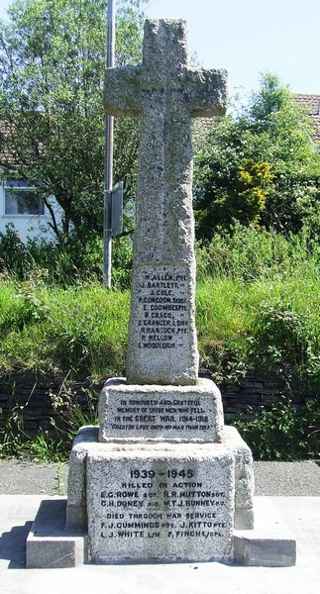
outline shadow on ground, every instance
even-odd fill
[[[13,526],[9,532],[3,532],[0,536],[0,561],[4,560],[8,560],[8,568],[13,569],[18,569],[25,568],[25,545],[27,536],[32,526],[32,521],[26,523],[22,526]]]

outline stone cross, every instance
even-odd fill
[[[181,20],[146,20],[144,32],[143,64],[135,67],[107,69],[105,96],[106,112],[114,115],[129,114],[141,117],[141,129],[135,236],[131,312],[127,361],[127,379],[130,384],[192,385],[198,381],[198,355],[195,322],[195,280],[194,225],[192,206],[192,118],[209,117],[223,112],[226,98],[226,71],[191,69],[188,65],[186,42],[186,23]]]

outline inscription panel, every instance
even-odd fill
[[[133,295],[129,335],[127,370],[130,383],[174,384],[179,385],[194,384],[197,378],[198,368],[198,357],[195,324],[194,281],[194,270],[183,265],[165,265],[151,266],[143,265],[136,268],[134,276]]]
[[[223,429],[223,414],[220,390],[208,379],[200,379],[195,387],[139,386],[131,386],[116,379],[108,381],[100,397],[99,406],[99,422],[100,426],[99,441],[151,439],[160,441],[165,439],[181,441],[220,441]]]
[[[234,461],[229,452],[221,456],[210,457],[202,457],[197,460],[191,457],[163,459],[136,458],[119,461],[115,459],[88,461],[89,533],[90,553],[95,563],[106,563],[132,561],[160,561],[165,562],[174,561],[227,560],[231,558],[231,547],[233,527],[234,473]]]
[[[136,321],[138,328],[138,348],[147,350],[152,349],[175,349],[183,346],[184,338],[190,331],[190,323],[188,302],[188,275],[181,270],[170,267],[161,267],[161,269],[153,268],[155,270],[141,269],[137,289],[137,298],[139,305],[139,313]]]

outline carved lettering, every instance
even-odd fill
[[[138,286],[138,303],[141,304],[140,311],[140,316],[137,320],[138,334],[138,349],[175,349],[179,344],[179,337],[187,334],[190,326],[187,307],[188,303],[188,279],[186,275],[177,272],[171,273],[153,273],[141,271],[141,281]]]

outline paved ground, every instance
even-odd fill
[[[67,481],[67,464],[40,464],[10,460],[11,461],[0,461],[0,494],[17,494],[34,495],[38,494],[57,495],[64,495],[66,491]]]
[[[313,462],[286,463],[270,462],[255,462],[256,495],[277,496],[320,496],[320,466]],[[52,464],[48,465],[11,461],[0,461],[0,494],[19,494],[34,495],[38,494],[57,495],[62,495],[66,494],[67,478],[67,465],[61,464]]]
[[[107,566],[85,565],[75,569],[25,570],[21,568],[24,562],[24,543],[27,532],[38,508],[41,496],[1,495],[0,500],[0,578],[0,594],[87,594],[91,592],[105,592],[113,594],[199,594],[289,594],[318,594],[320,581],[320,497],[273,497],[272,502],[297,539],[297,567],[281,568],[231,567],[216,563],[194,564]]]
[[[320,497],[320,466],[313,462],[286,463],[282,462],[255,462],[254,466],[255,468],[256,495],[277,496],[313,496]]]
[[[67,483],[67,465],[59,464],[45,465],[11,461],[0,461],[0,594],[69,594],[75,592],[79,594],[103,590],[116,594],[174,594],[249,594],[318,594],[320,586],[320,466],[313,462],[289,463],[255,463],[256,494],[273,496],[272,500],[283,520],[297,539],[297,566],[290,568],[258,568],[230,567],[215,563],[205,564],[126,566],[84,566],[74,569],[24,570],[26,536],[37,511],[41,498],[45,495],[64,495]]]

